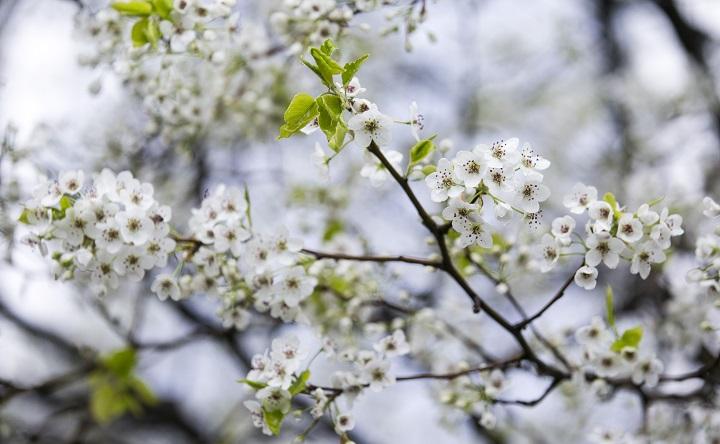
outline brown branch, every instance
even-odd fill
[[[401,255],[397,256],[373,256],[353,255],[341,253],[336,253],[324,252],[308,249],[302,249],[300,252],[311,255],[318,259],[327,259],[382,263],[391,262],[399,262],[422,265],[435,268],[440,268],[441,262],[432,260]]]
[[[575,272],[573,272],[558,291],[555,294],[540,310],[533,315],[516,324],[515,328],[522,330],[534,321],[540,317],[551,307],[558,301],[562,298],[566,290],[573,281],[574,279]]]

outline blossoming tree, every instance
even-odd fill
[[[631,429],[597,427],[587,438],[596,442],[715,442],[720,436],[716,398],[720,354],[714,345],[707,356],[685,358],[679,371],[673,351],[715,333],[714,310],[720,288],[720,205],[707,196],[700,203],[709,228],[696,242],[696,263],[654,318],[619,312],[616,299],[632,297],[614,288],[612,276],[624,274],[641,281],[663,271],[684,231],[683,218],[664,198],[655,195],[636,207],[621,203],[611,189],[600,193],[595,186],[578,183],[566,190],[554,190],[544,180],[553,175],[552,157],[513,136],[455,150],[447,140],[427,135],[426,121],[410,97],[407,115],[390,117],[378,105],[382,92],[362,87],[361,78],[370,55],[338,50],[334,41],[351,27],[352,18],[386,2],[287,1],[269,17],[279,36],[277,45],[259,44],[254,26],[238,26],[233,1],[141,0],[113,4],[113,8],[81,17],[82,25],[100,44],[82,63],[111,66],[127,81],[150,117],[146,135],[183,150],[200,139],[213,140],[266,133],[274,119],[281,120],[276,138],[285,144],[304,137],[316,141],[313,159],[323,177],[348,162],[346,152],[362,152],[364,165],[350,174],[374,194],[397,188],[413,214],[412,220],[391,220],[401,228],[415,223],[426,235],[412,252],[387,244],[390,253],[375,251],[333,214],[339,205],[319,189],[327,217],[320,237],[305,236],[291,223],[274,230],[254,212],[253,188],[231,179],[209,189],[187,217],[161,200],[153,184],[140,180],[132,171],[66,171],[38,183],[17,214],[23,241],[46,259],[55,278],[88,291],[98,310],[126,344],[111,353],[87,355],[80,369],[32,387],[1,380],[0,403],[29,391],[50,392],[85,378],[90,388],[91,421],[102,424],[154,409],[158,399],[135,371],[140,355],[149,350],[172,349],[200,334],[216,338],[238,355],[247,368],[233,379],[246,388],[243,413],[265,435],[311,439],[321,426],[335,433],[344,444],[356,441],[354,407],[358,397],[384,397],[392,386],[422,380],[433,389],[433,399],[456,418],[470,418],[483,438],[500,443],[532,435],[514,426],[512,413],[536,408],[555,395],[571,405],[589,397],[596,406],[623,392],[636,400],[642,421]],[[110,314],[102,301],[129,283],[142,282],[160,301],[198,325],[196,330],[170,343],[139,340],[132,328]],[[605,306],[573,331],[557,332],[543,322],[575,287]],[[258,67],[281,53],[312,76],[307,92],[273,95],[275,90],[295,87],[284,73]],[[276,332],[253,357],[235,339],[257,322],[267,322]],[[473,323],[497,329],[503,337],[498,348],[447,316],[461,311]],[[427,12],[425,2],[412,1],[404,7],[403,23],[412,32]],[[443,301],[441,292],[413,290],[413,281],[427,277],[464,300]],[[541,303],[524,303],[519,277],[542,283]],[[207,295],[218,309],[215,319],[206,319],[186,304]],[[400,131],[414,141],[402,149],[391,143]],[[510,390],[519,377],[532,382],[527,390]],[[665,332],[672,327],[688,333],[689,341]]]

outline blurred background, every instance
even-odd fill
[[[388,182],[380,191],[356,175],[364,157],[359,149],[347,149],[330,164],[330,196],[314,198],[311,191],[327,184],[312,165],[313,137],[274,141],[279,113],[291,92],[313,87],[313,79],[287,54],[280,63],[286,69],[278,82],[262,76],[255,92],[271,98],[269,105],[247,97],[260,109],[237,121],[208,121],[199,136],[149,131],[159,120],[143,107],[144,92],[114,64],[86,62],[98,44],[87,33],[86,21],[104,5],[82,0],[0,0],[0,138],[5,138],[0,162],[0,378],[24,386],[41,384],[76,367],[87,354],[106,352],[124,346],[123,332],[131,325],[139,342],[153,345],[141,354],[138,372],[160,400],[142,416],[127,415],[101,428],[93,424],[88,412],[87,391],[80,382],[56,390],[51,386],[3,401],[7,393],[0,390],[0,442],[122,442],[127,443],[262,442],[241,402],[249,395],[236,381],[245,374],[250,357],[286,328],[258,317],[244,332],[224,329],[215,316],[216,302],[200,295],[180,304],[161,303],[149,291],[149,282],[126,286],[100,301],[82,288],[54,281],[46,262],[20,241],[23,233],[14,223],[39,174],[53,176],[62,169],[131,169],[140,179],[155,184],[158,200],[174,206],[174,223],[181,224],[206,191],[218,183],[250,186],[254,217],[266,225],[284,224],[310,248],[318,243],[329,217],[343,218],[371,252],[425,253],[425,232],[401,194]],[[592,184],[632,207],[658,196],[685,218],[686,234],[666,270],[643,282],[625,272],[604,273],[603,280],[612,279],[620,310],[642,319],[671,296],[668,287],[684,275],[699,229],[701,196],[718,196],[720,181],[720,5],[717,0],[429,0],[426,19],[411,36],[401,31],[381,36],[388,25],[383,10],[355,17],[342,46],[345,57],[372,54],[359,77],[369,96],[388,115],[405,119],[414,100],[425,118],[425,134],[451,140],[456,150],[501,138],[520,137],[553,163],[545,179],[553,192],[545,220],[562,211],[562,196],[576,181]],[[588,410],[581,424],[565,424],[562,413],[569,405],[553,394],[537,408],[508,407],[504,421],[514,421],[517,433],[497,438],[439,408],[430,383],[398,384],[380,395],[366,395],[357,401],[354,439],[359,443],[580,442],[595,425],[632,430],[641,418],[630,395]],[[390,271],[405,274],[404,290],[431,291],[442,295],[438,309],[490,349],[504,350],[513,343],[486,322],[474,320],[463,297],[432,275],[399,267]],[[575,289],[538,325],[560,336],[602,311],[602,297]],[[538,306],[565,277],[562,271],[545,286],[518,277],[514,290],[528,307]],[[265,30],[276,2],[238,0],[242,22]],[[518,377],[511,385],[511,393],[530,398],[541,389],[535,382]],[[392,147],[404,153],[413,142],[409,134],[397,134]],[[337,442],[328,426],[311,436],[310,442]],[[311,342],[310,329],[299,330]],[[505,302],[489,298],[504,310]]]

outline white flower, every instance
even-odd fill
[[[414,138],[418,141],[421,139],[419,133],[423,130],[424,126],[424,116],[418,112],[418,107],[416,102],[412,102],[410,106],[410,112],[411,116],[410,119],[410,124],[411,132]]]
[[[372,108],[367,111],[356,115],[351,118],[348,123],[348,128],[353,130],[355,141],[362,147],[368,147],[373,142],[380,147],[388,146],[391,137],[390,128],[393,122],[391,118],[382,114],[376,108]]]
[[[520,161],[520,153],[518,153],[517,148],[520,141],[516,138],[511,138],[506,141],[502,140],[494,142],[491,146],[483,145],[478,145],[478,151],[485,153],[485,156],[488,166],[492,168],[501,168],[505,166],[513,167]]]
[[[641,239],[643,235],[643,225],[639,220],[634,218],[632,214],[628,213],[624,213],[620,218],[618,222],[617,237],[628,243],[634,243]]]
[[[63,239],[71,245],[76,246],[80,246],[85,236],[85,231],[94,225],[96,219],[95,214],[87,209],[79,211],[74,207],[66,209],[65,217],[57,223],[57,229],[55,233],[58,238]]]
[[[636,384],[644,384],[650,387],[656,386],[659,381],[659,378],[664,368],[662,362],[656,358],[646,357],[640,359],[633,368],[632,375],[632,381]]]
[[[223,253],[229,250],[236,257],[240,256],[245,243],[251,236],[250,232],[245,229],[236,222],[235,223],[219,224],[214,227],[214,250],[220,253]]]
[[[307,275],[304,269],[300,266],[296,266],[279,271],[273,279],[273,288],[286,304],[291,307],[295,307],[312,293],[317,283],[317,278]]]
[[[263,416],[264,414],[261,404],[256,401],[248,400],[242,404],[250,411],[251,415],[251,419],[254,427],[262,429],[263,434],[270,436],[272,435],[272,432],[266,423]],[[186,0],[179,0],[182,1],[188,1]]]
[[[328,398],[324,390],[320,388],[316,388],[312,393],[314,404],[310,411],[313,418],[317,419],[323,416],[328,402]]]
[[[659,216],[656,212],[651,210],[649,205],[646,203],[640,206],[637,211],[637,218],[641,221],[643,225],[648,226],[652,225],[659,220]]]
[[[151,286],[151,291],[155,293],[161,301],[163,301],[169,298],[176,301],[181,299],[181,293],[176,279],[171,274],[161,274],[156,277]]]
[[[456,182],[456,177],[454,173],[452,164],[446,157],[439,160],[436,171],[427,176],[425,180],[426,184],[431,190],[431,200],[435,202],[444,202],[450,197],[452,198],[457,197],[463,192],[464,188]]]
[[[512,190],[512,186],[511,182],[512,176],[512,169],[508,167],[502,167],[500,168],[488,168],[484,181],[484,182],[492,193],[496,195],[502,195]]]
[[[126,207],[131,208],[137,207],[142,210],[148,210],[153,205],[154,201],[153,196],[154,190],[152,185],[148,183],[141,183],[136,180],[128,184],[128,186],[118,192],[119,199]]]
[[[650,238],[656,241],[660,247],[660,248],[665,249],[670,248],[671,244],[671,231],[665,223],[661,223],[653,226],[650,234]]]
[[[108,219],[106,223],[97,224],[94,231],[88,236],[93,237],[98,248],[103,249],[112,254],[116,254],[122,249],[124,242],[122,237],[119,223],[114,219]]]
[[[506,388],[507,382],[504,373],[499,369],[493,369],[490,373],[485,379],[485,393],[492,398],[496,397],[500,392]]]
[[[453,223],[454,228],[458,231],[456,227],[464,220],[469,218],[473,213],[479,209],[479,205],[468,203],[459,198],[450,199],[448,206],[442,210],[442,217]]]
[[[167,258],[169,254],[175,250],[176,242],[171,238],[159,236],[151,238],[143,247],[148,258],[152,260],[154,267],[165,267],[167,263]]]
[[[407,342],[403,330],[398,329],[393,332],[393,334],[382,339],[372,347],[378,352],[390,358],[404,355],[410,352],[410,348]]]
[[[550,271],[556,264],[560,256],[560,246],[557,240],[552,235],[545,233],[542,238],[539,249],[540,251],[540,270],[544,273]]]
[[[394,384],[396,381],[395,377],[390,372],[390,362],[383,359],[375,358],[369,360],[363,369],[363,375],[369,386],[372,391],[379,392],[385,388]]]
[[[370,179],[371,185],[376,187],[381,185],[390,177],[390,173],[385,167],[380,160],[368,152],[366,152],[366,163],[362,168],[360,172],[361,176]],[[382,151],[386,158],[395,170],[397,171],[401,170],[401,163],[403,159],[403,154],[395,150]]]
[[[599,233],[590,234],[586,240],[586,246],[590,249],[586,252],[585,259],[586,264],[590,266],[595,267],[602,262],[610,269],[616,268],[619,262],[620,255],[626,246],[623,242],[606,232],[597,232]]]
[[[704,208],[703,213],[706,217],[711,218],[715,218],[720,216],[720,205],[714,201],[711,197],[705,196],[702,202]]]
[[[676,236],[683,235],[684,231],[681,225],[683,220],[681,216],[676,214],[668,215],[668,209],[664,207],[660,214],[659,223],[667,226],[670,231],[671,236]]]
[[[637,247],[631,261],[631,266],[630,270],[632,274],[639,274],[642,279],[646,279],[650,272],[652,263],[661,263],[665,261],[666,257],[663,251],[655,241],[649,240]]]
[[[528,176],[523,174],[517,174],[514,179],[515,199],[515,206],[528,213],[537,213],[540,209],[540,203],[548,199],[550,192],[549,188],[541,183],[541,178],[536,175],[532,175]]]
[[[273,361],[281,361],[289,363],[291,366],[293,371],[299,368],[301,361],[307,357],[307,354],[300,350],[300,340],[294,335],[290,335],[283,338],[277,338],[272,341],[271,348],[271,352],[270,356]]]
[[[97,252],[95,259],[90,267],[90,279],[96,293],[101,294],[106,293],[108,289],[117,289],[119,285],[118,275],[114,270],[113,263],[115,257],[101,250]]]
[[[598,272],[597,268],[586,265],[581,267],[576,271],[574,279],[575,283],[579,286],[587,290],[591,290],[595,288]]]
[[[612,342],[612,334],[608,330],[602,318],[598,316],[594,316],[591,321],[592,324],[581,327],[576,331],[575,336],[576,340],[581,344],[594,349],[599,349],[606,348]]]
[[[526,174],[537,174],[543,176],[538,172],[547,169],[550,165],[550,161],[536,154],[528,143],[524,143],[521,153],[520,166],[521,171]]]
[[[575,220],[571,216],[568,215],[554,219],[551,225],[551,232],[554,237],[563,245],[569,245],[571,242],[571,236],[576,225]]]
[[[355,97],[361,93],[366,91],[366,88],[361,87],[358,77],[353,77],[350,81],[346,87],[339,83],[336,83],[339,89],[345,93],[346,97],[351,98]]]
[[[474,151],[459,151],[453,160],[454,172],[459,181],[463,182],[466,187],[471,188],[477,187],[481,181],[486,171],[487,165],[481,152],[477,149]]]
[[[321,178],[325,180],[329,179],[329,164],[330,158],[326,155],[325,151],[320,144],[316,142],[314,150],[312,157],[313,159],[313,163],[317,168],[320,173]]]
[[[456,230],[461,234],[457,241],[458,245],[462,248],[465,248],[471,245],[476,244],[484,248],[491,248],[493,244],[492,235],[486,228],[486,222],[479,215],[475,214],[470,218],[459,220]]]
[[[271,387],[269,386],[259,390],[256,394],[256,397],[266,411],[279,411],[283,413],[289,412],[291,405],[291,395],[288,391],[278,387]]]
[[[489,411],[484,411],[480,417],[479,424],[484,428],[488,430],[494,430],[497,424],[497,419],[495,415]]]
[[[78,170],[76,171],[67,171],[60,174],[57,186],[58,186],[59,192],[63,194],[73,195],[79,192],[83,185],[84,181],[84,175],[83,171]]]
[[[576,183],[571,190],[570,194],[563,197],[563,205],[569,209],[572,213],[579,214],[583,213],[589,206],[591,204],[597,200],[597,189],[591,186],[587,186],[581,183]]]
[[[113,262],[113,268],[119,275],[124,276],[134,281],[138,282],[143,278],[145,271],[153,267],[153,263],[152,259],[146,256],[142,248],[138,247],[129,247],[120,252],[115,258]]]
[[[154,229],[154,225],[151,219],[150,220],[145,211],[138,208],[130,208],[115,215],[116,220],[120,226],[122,236],[125,242],[137,245],[141,245],[145,243],[153,233]]]
[[[598,376],[603,377],[614,377],[622,370],[622,362],[619,355],[610,351],[601,351],[593,359],[594,368]]]
[[[614,215],[612,208],[606,201],[594,201],[589,206],[589,217],[595,221],[595,226],[603,231],[609,231],[612,226]]]
[[[353,429],[355,425],[355,421],[352,415],[348,413],[343,413],[338,415],[335,419],[335,428],[338,433],[342,434]]]

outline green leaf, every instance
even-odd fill
[[[608,192],[603,196],[603,200],[608,203],[611,207],[612,208],[615,219],[619,219],[621,215],[621,213],[616,199],[613,193],[609,192]]]
[[[410,150],[410,161],[408,165],[408,171],[414,165],[420,162],[424,159],[434,151],[435,147],[433,140],[434,137],[428,139],[422,140],[416,143]]]
[[[427,175],[426,176],[431,174],[436,171],[437,167],[435,165],[429,164],[431,165],[425,165],[422,169],[423,174]]]
[[[139,47],[144,45],[149,42],[146,30],[149,22],[148,18],[144,18],[137,21],[133,26],[131,30],[131,39],[135,47]]]
[[[18,222],[22,223],[27,225],[30,224],[29,219],[29,213],[30,213],[27,209],[23,209],[23,210],[19,217],[18,218]]]
[[[132,375],[128,383],[129,387],[134,393],[139,401],[143,404],[148,405],[152,405],[157,403],[157,399],[155,395],[147,384],[146,385],[144,381]]]
[[[60,200],[59,202],[60,208],[60,210],[64,212],[73,205],[73,199],[67,195],[63,195]]]
[[[333,151],[337,153],[343,148],[344,140],[348,130],[347,126],[343,120],[338,120],[335,130],[334,135],[330,138],[328,138],[328,142],[329,146]]]
[[[155,19],[148,19],[145,29],[145,33],[148,41],[155,48],[157,47],[157,43],[161,35],[159,27]]]
[[[366,54],[358,58],[353,61],[346,63],[343,70],[342,77],[343,85],[347,86],[352,79],[359,70],[363,63],[369,58],[369,54]]]
[[[318,123],[328,141],[330,148],[337,152],[341,149],[347,132],[347,128],[341,117],[343,109],[343,103],[341,98],[335,95],[330,94],[326,94],[319,97],[316,102],[319,104]]]
[[[320,47],[321,51],[328,56],[332,56],[333,53],[336,49],[336,47],[331,39],[326,39]]]
[[[273,411],[269,411],[263,410],[263,418],[270,431],[276,436],[279,435],[281,426],[285,415],[280,410]]]
[[[173,0],[152,0],[152,3],[157,14],[164,19],[171,20],[171,16],[170,15],[173,9]]]
[[[152,13],[153,9],[153,5],[146,1],[140,0],[125,2],[115,2],[111,4],[111,7],[123,15],[134,16],[148,16]]]
[[[110,372],[119,377],[128,377],[134,369],[137,363],[137,356],[135,350],[131,348],[125,348],[117,351],[106,356],[101,360],[104,367],[108,369]]]
[[[305,370],[300,374],[289,388],[289,392],[294,396],[303,391],[306,387],[310,376],[310,370]]]
[[[338,219],[331,219],[328,223],[323,234],[323,238],[322,238],[324,242],[328,242],[332,240],[337,234],[341,233],[344,229],[344,225],[342,221]]]
[[[332,87],[334,75],[343,73],[343,67],[341,66],[329,56],[316,48],[311,48],[310,53],[316,63],[318,72],[319,71],[321,78],[328,87]]]
[[[298,93],[293,97],[284,114],[284,118],[285,124],[281,126],[278,139],[288,137],[298,132],[315,118],[318,114],[318,104],[312,96],[306,93]]]
[[[612,286],[608,285],[606,289],[606,312],[608,324],[611,328],[615,329],[614,299]]]
[[[99,424],[104,424],[123,414],[126,409],[126,405],[122,398],[111,384],[107,383],[103,383],[95,387],[92,391],[90,399],[90,409],[93,417]]]
[[[642,340],[643,330],[641,326],[637,326],[632,328],[631,328],[624,331],[620,338],[613,342],[611,346],[611,350],[617,352],[621,351],[623,348],[628,347],[636,348]]]
[[[243,378],[238,381],[239,382],[247,385],[256,390],[259,390],[266,387],[268,385],[264,383]]]

